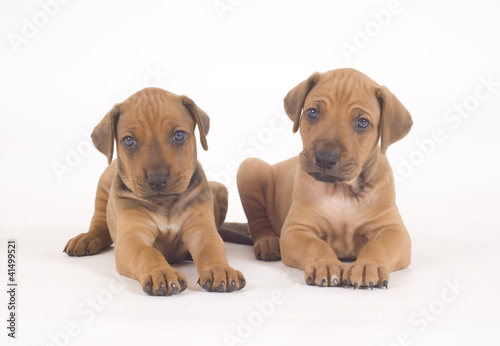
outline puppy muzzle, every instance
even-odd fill
[[[158,174],[151,174],[147,176],[147,184],[149,188],[153,191],[158,192],[160,192],[166,188],[168,184],[169,178],[166,174],[160,173],[156,173]]]

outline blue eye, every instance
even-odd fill
[[[312,120],[317,120],[319,116],[319,111],[317,109],[313,108],[306,110],[306,114],[309,119]]]
[[[356,124],[359,129],[366,129],[370,126],[370,122],[365,118],[359,118]]]
[[[173,137],[175,142],[180,143],[184,142],[187,136],[186,132],[182,131],[177,131],[174,133],[174,137]]]
[[[126,147],[131,148],[137,145],[137,143],[135,139],[131,136],[125,136],[122,141]]]

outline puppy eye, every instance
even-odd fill
[[[123,142],[126,147],[131,148],[135,146],[136,146],[137,143],[135,139],[131,136],[127,136],[123,138]]]
[[[319,111],[317,109],[313,108],[306,110],[306,114],[309,119],[312,120],[317,120],[319,116]]]
[[[173,137],[175,142],[180,143],[184,142],[187,136],[186,132],[182,131],[176,131]]]
[[[370,122],[365,118],[359,118],[356,123],[357,128],[361,130],[365,130],[366,129],[370,126]]]

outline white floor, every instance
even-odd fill
[[[500,47],[498,43],[500,1],[369,0],[359,1],[288,0],[94,1],[32,0],[0,2],[0,329],[0,345],[275,345],[500,345],[500,213],[500,159]],[[411,113],[415,124],[407,137],[390,147],[387,154],[399,182],[396,186],[398,205],[413,239],[413,263],[408,269],[391,274],[389,289],[363,290],[309,287],[304,282],[303,273],[282,264],[256,261],[251,248],[227,243],[228,261],[246,275],[247,288],[228,294],[207,293],[196,284],[198,277],[193,264],[178,265],[190,282],[187,290],[175,297],[148,297],[136,281],[116,275],[113,250],[92,257],[71,258],[61,252],[67,240],[88,227],[97,181],[106,164],[106,158],[92,147],[90,132],[115,103],[148,85],[191,97],[211,118],[207,153],[199,145],[198,156],[209,178],[228,185],[230,205],[228,221],[244,221],[235,182],[235,170],[243,159],[253,155],[273,164],[300,153],[302,142],[283,110],[283,99],[288,91],[313,73],[352,66],[389,88]],[[17,239],[16,340],[8,337],[7,239]]]
[[[61,252],[66,240],[80,230],[48,228],[23,232],[17,236],[18,248],[17,294],[18,312],[16,343],[6,336],[5,328],[0,337],[1,344],[40,345],[141,345],[159,343],[186,345],[299,345],[313,343],[346,345],[499,345],[498,293],[500,253],[498,249],[498,214],[491,199],[467,197],[426,200],[399,201],[413,240],[413,262],[410,268],[392,274],[389,289],[361,290],[312,287],[305,285],[302,271],[284,266],[281,262],[267,263],[255,260],[251,247],[227,243],[227,255],[231,265],[243,271],[248,285],[241,291],[226,294],[206,293],[196,282],[198,278],[194,265],[185,263],[175,266],[187,276],[190,286],[182,294],[171,297],[151,297],[144,294],[136,281],[118,275],[114,268],[114,250],[110,250],[92,257],[72,258]],[[1,258],[5,261],[5,240],[2,240]],[[430,218],[421,218],[423,209]]]

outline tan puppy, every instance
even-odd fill
[[[224,244],[216,229],[223,223],[227,209],[227,189],[221,184],[208,182],[196,157],[195,124],[198,128],[203,149],[207,150],[206,135],[209,129],[209,117],[186,96],[179,96],[158,88],[147,88],[138,92],[122,103],[114,106],[93,131],[92,138],[97,149],[107,156],[109,165],[99,181],[95,204],[95,212],[88,232],[77,236],[69,241],[64,250],[70,256],[92,255],[115,242],[116,267],[119,273],[138,280],[146,293],[153,295],[169,295],[182,292],[188,285],[184,275],[168,264],[184,260],[190,253],[199,273],[199,283],[208,291],[227,292],[243,288],[246,284],[243,275],[229,266],[226,258]],[[117,159],[112,162],[115,140],[117,148]]]
[[[285,111],[294,123],[293,131],[300,129],[304,149],[299,156],[272,166],[258,159],[252,158],[242,163],[237,176],[238,187],[257,258],[265,260],[283,260],[284,264],[304,270],[306,283],[310,285],[329,286],[350,285],[357,286],[388,286],[389,272],[408,267],[410,263],[411,240],[396,206],[393,175],[385,154],[388,146],[406,135],[412,126],[412,120],[408,111],[386,87],[380,86],[363,74],[353,69],[340,69],[322,73],[315,73],[291,90],[284,99]],[[346,267],[340,260],[355,261]]]

